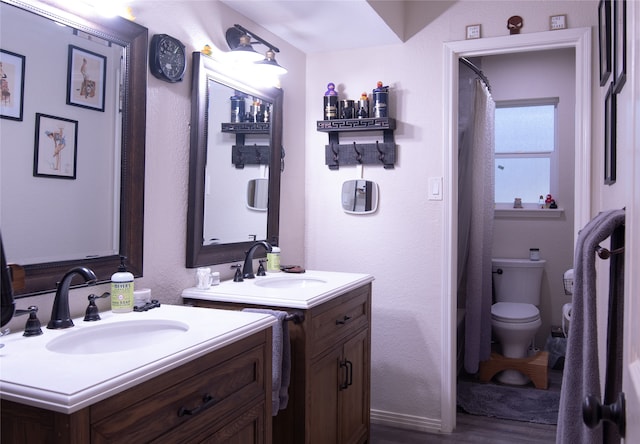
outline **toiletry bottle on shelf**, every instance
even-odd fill
[[[112,275],[111,280],[111,308],[114,313],[121,313],[130,312],[133,310],[134,302],[134,278],[133,274],[127,271],[124,263],[125,257],[121,257],[121,263],[117,272]]]
[[[280,248],[276,246],[272,246],[271,252],[267,253],[267,273],[281,272],[280,263]]]
[[[362,92],[360,99],[358,100],[358,104],[357,117],[360,118],[368,118],[369,116],[369,101],[366,92]]]
[[[383,86],[382,82],[378,80],[377,87],[372,91],[373,103],[373,117],[376,118],[388,117],[388,96],[389,86]]]
[[[330,82],[327,86],[327,90],[324,96],[324,100],[323,119],[327,120],[338,119],[338,94],[335,88],[335,84]]]

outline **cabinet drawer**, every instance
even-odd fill
[[[319,313],[313,313],[311,321],[311,330],[313,338],[311,342],[313,347],[312,357],[330,347],[342,338],[355,332],[369,325],[370,321],[370,286],[363,286],[344,295],[326,304],[327,309]]]
[[[92,442],[110,442],[127,437],[128,442],[147,442],[158,438],[170,431],[182,427],[189,427],[191,433],[198,434],[209,428],[215,429],[215,423],[228,416],[230,412],[240,410],[245,406],[265,397],[265,375],[266,343],[262,343],[222,361],[214,359],[215,365],[203,369],[199,359],[193,362],[195,370],[187,379],[175,379],[172,384],[163,384],[168,378],[156,378],[145,384],[153,388],[154,382],[158,383],[155,392],[149,396],[136,399],[135,403],[128,405],[130,397],[119,399],[119,394],[107,400],[110,405],[101,408],[114,409],[121,400],[120,409],[92,424]],[[191,367],[188,363],[184,367]]]

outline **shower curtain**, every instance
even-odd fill
[[[476,79],[467,98],[472,106],[465,107],[465,98],[460,95],[459,145],[458,212],[458,285],[459,299],[465,300],[465,344],[464,365],[465,371],[471,374],[477,373],[480,361],[489,359],[491,348],[491,320],[492,286],[491,260],[492,252],[494,207],[494,116],[495,104],[487,87],[481,80]],[[465,113],[466,108],[471,114]]]

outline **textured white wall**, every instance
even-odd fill
[[[429,2],[408,2],[407,17],[408,31],[417,30],[404,44],[360,50],[348,50],[308,56],[306,113],[308,121],[306,175],[308,196],[313,196],[313,204],[306,207],[306,230],[307,268],[366,272],[374,275],[372,346],[372,409],[382,416],[387,414],[402,423],[423,428],[438,428],[441,417],[440,402],[441,369],[444,353],[442,347],[441,304],[445,296],[441,287],[443,269],[442,256],[445,248],[442,239],[443,202],[426,200],[427,177],[443,175],[443,150],[446,136],[443,132],[443,42],[465,39],[465,25],[482,24],[482,37],[507,36],[506,21],[512,14],[524,17],[523,34],[548,30],[550,14],[568,14],[569,27],[590,27],[597,23],[597,2],[477,1],[455,2],[441,15],[422,28],[418,20],[429,15],[422,10]],[[380,184],[380,205],[377,213],[369,216],[354,216],[343,213],[339,205],[339,192],[342,181],[357,177],[354,166],[330,172],[324,164],[324,148],[328,136],[311,129],[316,120],[321,119],[322,95],[328,82],[334,82],[345,96],[356,99],[363,90],[370,91],[379,79],[391,87],[390,115],[397,119],[396,142],[399,148],[399,159],[394,170],[384,170],[379,167],[364,167],[364,176]]]

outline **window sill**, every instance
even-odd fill
[[[560,218],[564,212],[564,208],[551,209],[529,208],[500,208],[496,207],[494,211],[494,217],[498,219],[517,218],[528,218],[535,219],[533,218],[555,219]]]

